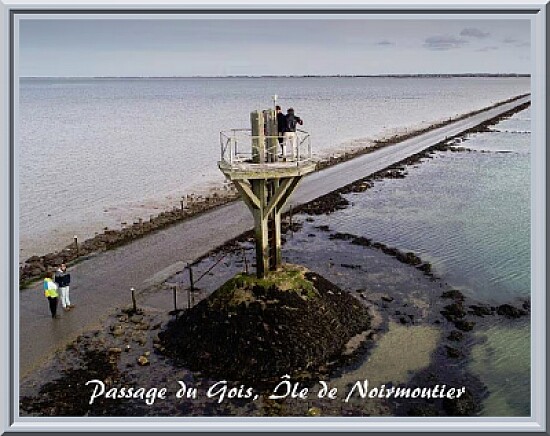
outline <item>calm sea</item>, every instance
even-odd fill
[[[83,240],[106,227],[119,228],[122,223],[148,217],[178,203],[182,195],[221,185],[223,179],[216,165],[219,154],[219,130],[249,126],[249,111],[271,107],[271,95],[277,94],[283,108],[293,107],[305,121],[304,128],[312,134],[314,151],[320,155],[350,147],[366,145],[370,140],[425,125],[482,107],[530,90],[530,80],[526,78],[233,78],[206,79],[22,79],[20,85],[18,143],[20,260],[60,248],[71,242],[74,234]]]
[[[445,282],[483,304],[496,304],[511,303],[520,306],[521,300],[530,298],[530,167],[531,111],[527,109],[493,127],[494,131],[470,135],[462,145],[476,151],[459,153],[447,152],[439,153],[417,165],[407,168],[408,173],[405,179],[383,179],[364,193],[347,195],[353,206],[318,221],[330,225],[331,230],[361,235],[406,251],[413,251],[433,264],[435,274]],[[490,328],[477,330],[476,335],[481,342],[473,348],[470,367],[488,386],[490,394],[484,405],[483,416],[528,416],[530,412],[530,324],[528,320],[512,322],[496,318]]]

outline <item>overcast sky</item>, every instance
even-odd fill
[[[26,19],[20,20],[20,76],[149,76],[294,75],[454,73],[484,72],[495,73],[529,73],[531,68],[530,57],[530,20],[449,20],[315,19],[285,20],[281,19],[208,19],[133,20],[107,19],[66,20]]]

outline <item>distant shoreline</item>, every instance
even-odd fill
[[[20,79],[234,79],[251,79],[280,78],[528,78],[532,76],[528,73],[459,73],[457,74],[392,74],[370,75],[295,75],[238,75],[216,76],[115,76],[20,76]]]

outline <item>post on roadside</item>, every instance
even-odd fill
[[[74,242],[76,255],[78,258],[79,254],[79,250],[78,241],[77,235],[74,235]]]
[[[131,294],[132,302],[133,312],[136,313],[137,311],[137,305],[135,293],[135,290],[132,286],[131,288]]]

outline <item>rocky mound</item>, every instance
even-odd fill
[[[164,332],[159,334],[165,353],[174,359],[177,363],[209,375],[236,381],[267,381],[298,372],[313,372],[337,359],[349,339],[370,327],[370,318],[366,308],[352,296],[317,274],[295,266],[287,266],[283,271],[274,273],[264,279],[258,279],[252,276],[240,274],[227,282],[210,296],[169,324]]]

